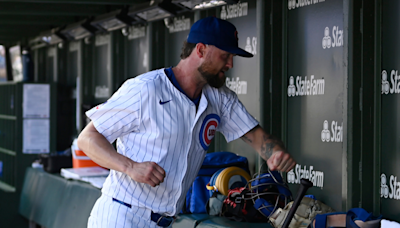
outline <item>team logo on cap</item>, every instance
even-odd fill
[[[217,127],[220,121],[220,117],[218,115],[214,114],[209,114],[204,119],[201,127],[199,136],[200,142],[204,150],[208,150],[209,147],[213,138],[214,138]]]
[[[235,31],[234,35],[237,41],[238,41],[238,33],[239,32]]]

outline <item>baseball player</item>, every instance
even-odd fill
[[[196,177],[215,132],[220,131],[228,142],[241,138],[253,147],[267,163],[272,170],[289,171],[295,164],[293,159],[286,151],[283,143],[265,132],[258,123],[246,110],[234,92],[225,87],[225,72],[233,68],[233,56],[252,57],[251,54],[238,47],[238,38],[235,26],[229,22],[213,17],[208,17],[194,23],[182,49],[181,60],[176,67],[151,71],[126,81],[108,101],[86,112],[91,121],[81,133],[78,139],[78,146],[96,163],[111,170],[102,189],[102,194],[93,207],[87,227],[170,227],[184,204],[186,194]],[[112,144],[116,139],[116,151]]]

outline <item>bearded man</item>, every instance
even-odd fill
[[[127,80],[107,102],[90,110],[85,114],[92,120],[81,133],[78,139],[78,147],[82,150],[94,161],[100,165],[111,170],[104,184],[100,198],[96,201],[88,221],[88,227],[170,227],[183,206],[186,194],[198,173],[215,131],[221,132],[228,142],[240,138],[252,146],[267,163],[271,170],[288,171],[295,165],[295,161],[287,152],[282,142],[264,131],[259,124],[247,111],[234,92],[225,86],[225,72],[233,68],[233,56],[252,57],[251,54],[238,47],[238,34],[234,25],[227,21],[212,17],[207,17],[194,23],[182,49],[181,60],[176,67],[155,70]],[[117,151],[111,144],[117,139]]]

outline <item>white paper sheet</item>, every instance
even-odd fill
[[[23,84],[23,118],[50,118],[50,84]]]
[[[32,154],[37,153],[50,153],[50,119],[23,119],[23,153],[28,153]]]

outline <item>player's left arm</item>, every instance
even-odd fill
[[[286,172],[292,169],[296,163],[289,153],[287,151],[282,141],[275,137],[271,135],[266,133],[261,126],[257,125],[257,126],[245,134],[241,137],[245,142],[252,146],[267,163],[268,167],[272,170],[282,171]]]

